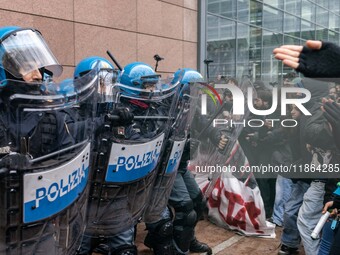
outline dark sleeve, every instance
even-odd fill
[[[333,206],[335,208],[340,209],[340,196],[336,196],[338,195],[334,196],[334,200],[332,201],[334,201]]]
[[[281,128],[274,128],[272,131],[268,132],[267,132],[266,136],[261,139],[261,143],[262,142],[266,144],[279,144],[284,142],[288,138],[287,136],[287,132]]]
[[[336,146],[335,145],[333,136],[326,120],[321,110],[319,110],[309,118],[306,122],[305,128],[303,133],[304,135],[304,141],[308,144],[312,145],[313,147],[317,147],[322,149],[325,150],[334,150]]]

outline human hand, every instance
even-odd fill
[[[290,67],[295,69],[299,72],[303,73],[306,77],[317,78],[340,78],[340,47],[335,44],[329,42],[325,42],[309,40],[306,42],[306,46],[288,45],[284,45],[280,47],[273,50],[274,56],[277,60],[282,60],[284,64]]]
[[[274,57],[279,60],[282,60],[284,64],[294,69],[297,69],[299,65],[299,58],[303,50],[303,46],[293,45],[283,45],[278,48],[273,49]],[[322,43],[323,42],[319,41],[308,40],[306,43],[306,47],[313,50],[318,50],[322,47]]]
[[[118,120],[112,120],[112,124],[115,126],[125,126],[130,125],[134,118],[134,116],[132,112],[130,112],[129,108],[125,107],[120,107],[122,108],[117,108],[112,111],[111,115],[115,115],[120,117],[119,118]]]
[[[323,214],[327,212],[328,210],[332,208],[334,203],[333,201],[331,201],[327,202],[324,206],[324,207],[322,211]],[[331,217],[335,217],[336,216],[338,212],[337,208],[333,209],[330,215]]]

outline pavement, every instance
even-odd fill
[[[239,235],[232,231],[221,228],[206,220],[201,220],[196,227],[196,235],[197,239],[210,245],[213,249],[213,254],[220,255],[249,255],[247,254],[256,255],[275,255],[278,253],[280,244],[280,239],[282,228],[278,227],[276,229],[276,238],[272,239],[255,237],[247,237]],[[139,224],[137,233],[136,244],[138,248],[138,255],[153,255],[153,252],[148,247],[144,246],[143,241],[146,233],[144,224]],[[301,246],[299,255],[305,255],[302,247]],[[194,255],[199,253],[190,253]]]

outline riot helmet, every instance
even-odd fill
[[[152,67],[145,63],[141,62],[134,62],[125,66],[120,76],[120,83],[129,87],[133,89],[152,90],[155,86],[160,80],[160,75],[156,74]],[[136,94],[138,92],[131,92],[134,90],[130,90],[126,88],[123,88],[123,90],[130,93],[134,93]]]
[[[75,69],[74,74],[74,79],[80,78],[92,70],[96,66],[97,62],[99,62],[98,65],[100,66],[98,66],[100,70],[106,70],[108,71],[113,70],[115,69],[113,65],[106,59],[102,57],[96,56],[93,56],[85,58],[78,63]]]
[[[107,102],[112,101],[112,86],[117,82],[118,74],[118,70],[115,70],[114,66],[106,59],[102,57],[96,56],[92,56],[84,59],[79,62],[76,67],[74,73],[74,79],[78,79],[82,77],[88,73],[95,68],[99,71],[99,82],[97,91],[100,96],[102,102]]]
[[[184,85],[195,82],[202,82],[203,80],[203,76],[197,71],[193,69],[189,68],[181,68],[183,69],[179,69],[174,73],[174,77],[172,81],[172,84],[179,82],[183,85]]]
[[[60,76],[63,69],[49,48],[47,44],[38,30],[31,28],[22,28],[13,26],[11,27],[4,27],[0,29],[0,81],[7,79],[11,79],[29,81],[41,80],[45,77],[45,73],[51,76]],[[40,75],[36,72],[40,71]],[[26,78],[28,74],[30,77]]]

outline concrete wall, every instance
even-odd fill
[[[153,57],[156,53],[166,59],[159,63],[158,71],[167,75],[182,67],[197,68],[197,0],[52,0],[48,1],[44,0],[0,0],[0,26],[14,25],[24,27],[33,27],[40,30],[56,57],[64,67],[64,73],[58,80],[72,76],[75,65],[82,59],[88,56],[97,55],[108,58],[105,51],[109,49],[122,66],[134,61],[142,61],[154,66],[155,62]]]

